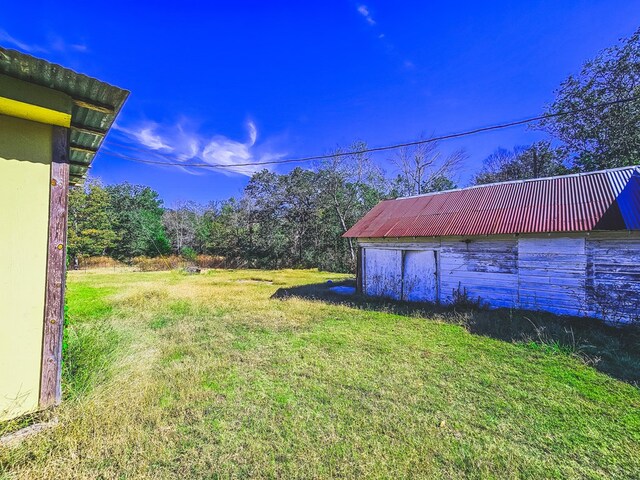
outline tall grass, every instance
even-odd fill
[[[97,288],[89,284],[76,285],[70,284],[65,307],[62,373],[63,394],[66,400],[74,400],[88,394],[96,386],[104,383],[112,376],[115,363],[122,353],[125,341],[124,332],[117,330],[111,317],[115,314],[113,305],[109,298],[114,292],[114,288]]]
[[[62,371],[65,400],[74,400],[90,392],[92,388],[107,381],[113,373],[114,364],[118,357],[123,335],[118,333],[107,320],[99,320],[93,323],[87,323],[75,324],[71,321],[66,329],[65,335],[66,339],[66,346],[63,357]]]

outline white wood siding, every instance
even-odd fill
[[[583,315],[589,313],[585,295],[586,265],[585,238],[546,238],[521,238],[518,242],[518,258],[520,307],[533,310],[545,310],[560,314]]]
[[[605,236],[593,236],[586,241],[587,262],[586,283],[586,292],[590,315],[606,318],[610,317],[612,321],[627,320],[640,321],[640,240],[636,235],[623,234],[609,234]]]
[[[386,269],[384,285],[376,285],[375,273],[363,271],[367,294],[375,295],[382,292],[389,296],[411,300],[431,299],[447,303],[453,301],[455,291],[465,291],[470,299],[478,299],[492,307],[511,307],[549,311],[560,314],[595,316],[615,321],[640,318],[640,232],[599,232],[590,234],[566,234],[476,237],[469,238],[361,239],[360,244],[367,251],[387,251],[387,257],[395,267]],[[434,276],[430,273],[430,257],[438,268]],[[423,286],[415,287],[417,277],[425,280]],[[393,282],[397,282],[395,287],[389,287]]]
[[[435,250],[426,250],[420,251],[414,250],[404,251],[403,263],[404,261],[403,275],[402,296],[403,300],[433,302],[437,301],[436,255]]]
[[[454,292],[466,293],[469,298],[474,300],[479,299],[494,307],[503,307],[513,306],[517,299],[517,241],[514,237],[508,238],[493,237],[485,239],[443,239],[440,254],[441,301],[448,303],[454,300]]]
[[[402,250],[384,249],[368,248],[364,250],[364,290],[367,295],[383,297],[394,299],[400,299],[401,295],[402,279]]]

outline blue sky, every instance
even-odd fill
[[[633,33],[640,17],[639,1],[471,1],[447,2],[421,1],[337,0],[320,2],[248,1],[220,2],[83,2],[30,2],[28,15],[24,15],[25,3],[11,2],[0,12],[0,44],[30,53],[130,90],[131,95],[95,163],[91,173],[107,183],[126,181],[145,184],[158,190],[168,206],[179,200],[209,201],[239,194],[253,169],[241,168],[234,173],[143,165],[108,156],[109,150],[149,159],[154,155],[120,149],[117,143],[126,142],[179,159],[231,164],[321,154],[361,138],[372,147],[415,139],[422,134],[445,134],[541,114],[561,81],[604,48]],[[525,144],[544,137],[542,133],[521,127],[444,142],[443,151],[465,148],[470,157],[457,173],[461,186],[495,148]],[[393,171],[389,152],[374,157],[388,171]]]

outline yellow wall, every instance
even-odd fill
[[[51,160],[52,126],[0,115],[0,356],[0,419],[10,418],[36,409],[38,405],[45,287],[48,229],[49,190]]]

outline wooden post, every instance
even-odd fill
[[[42,357],[40,396],[40,407],[44,408],[59,404],[61,399],[61,375],[65,280],[66,266],[66,241],[69,171],[69,132],[68,128],[53,126],[52,158],[50,184],[48,253],[47,258]]]
[[[363,270],[362,265],[363,261],[362,254],[362,247],[357,247],[356,266],[356,293],[362,294],[363,290]]]

